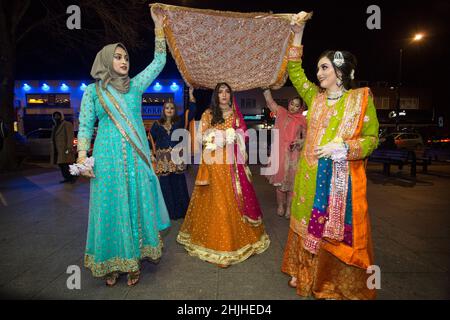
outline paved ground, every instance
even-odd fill
[[[174,222],[170,230],[164,234],[164,255],[158,266],[145,262],[140,283],[137,287],[127,288],[125,277],[113,288],[106,287],[102,281],[93,278],[82,265],[88,217],[88,201],[89,187],[87,181],[79,181],[74,185],[61,185],[59,171],[48,168],[29,168],[17,173],[0,175],[0,248],[2,255],[0,262],[0,295],[5,298],[40,299],[300,299],[287,285],[288,277],[280,272],[280,265],[288,228],[288,221],[275,215],[276,204],[273,189],[261,176],[255,175],[254,182],[265,216],[265,224],[272,243],[267,252],[227,269],[221,269],[190,256],[174,241],[181,222]],[[418,174],[417,180],[409,180],[407,167],[403,172],[393,171],[393,178],[382,177],[380,165],[369,165],[368,197],[373,231],[376,260],[382,271],[381,286],[378,295],[378,299],[450,299],[449,267],[450,263],[449,235],[450,227],[449,209],[450,165],[432,165],[429,174]],[[81,290],[68,290],[66,284],[67,276],[66,271],[69,265],[81,266]],[[193,184],[193,172],[189,172],[188,184]]]

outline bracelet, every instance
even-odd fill
[[[288,51],[288,60],[291,61],[300,61],[303,54],[303,47],[302,45],[300,46],[291,46]]]
[[[164,38],[165,36],[164,29],[161,27],[157,28],[155,28],[155,37],[158,38]]]
[[[78,158],[76,163],[79,164],[83,164],[87,158],[85,155],[84,157],[80,157]]]

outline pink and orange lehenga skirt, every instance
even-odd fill
[[[349,246],[342,242],[328,241],[323,242],[318,254],[313,254],[304,248],[303,243],[302,232],[298,232],[295,223],[291,222],[284,254],[281,271],[297,279],[297,294],[306,297],[314,297],[320,299],[336,299],[367,300],[376,298],[376,290],[368,287],[368,279],[372,276],[367,271],[368,266],[373,265],[373,252],[371,232],[366,196],[366,183],[365,170],[363,161],[351,161],[351,166],[353,186],[352,190],[353,230],[353,245]]]

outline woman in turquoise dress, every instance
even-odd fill
[[[150,151],[141,115],[141,95],[163,69],[166,61],[166,49],[161,17],[152,11],[152,17],[155,23],[155,49],[154,60],[147,68],[132,79],[128,77],[129,64],[127,51],[121,43],[107,45],[98,53],[90,73],[97,82],[87,87],[82,100],[79,121],[78,146],[78,164],[86,164],[86,153],[90,145],[95,123],[98,118],[98,128],[93,153],[95,164],[91,170],[84,170],[81,174],[91,178],[90,189],[90,202],[88,232],[84,262],[85,266],[91,270],[94,277],[105,277],[107,285],[111,286],[116,283],[120,273],[128,273],[128,286],[136,284],[139,280],[141,260],[146,259],[156,261],[161,257],[163,244],[159,232],[169,227],[170,220],[158,180],[151,166]]]

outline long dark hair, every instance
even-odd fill
[[[178,116],[177,111],[176,105],[173,102],[169,101],[168,101],[163,104],[163,106],[161,116],[162,117],[158,120],[159,124],[164,125],[167,121],[168,120],[165,114],[165,108],[167,104],[172,104],[175,110],[174,115],[171,119],[171,124],[173,124],[179,121],[180,117]]]
[[[219,124],[224,122],[225,121],[223,117],[222,111],[220,107],[219,98],[218,96],[220,87],[223,86],[227,86],[230,91],[230,105],[232,104],[233,98],[233,92],[231,88],[228,84],[224,82],[219,82],[216,86],[213,92],[211,100],[211,104],[212,116],[211,125]]]
[[[344,63],[340,66],[337,66],[334,62],[334,56],[337,51],[327,50],[320,55],[318,61],[324,57],[327,57],[331,62],[336,74],[337,78],[341,80],[343,87],[347,90],[357,87],[354,81],[351,77],[352,70],[356,70],[357,62],[356,57],[351,53],[347,51],[340,51],[344,59]]]

